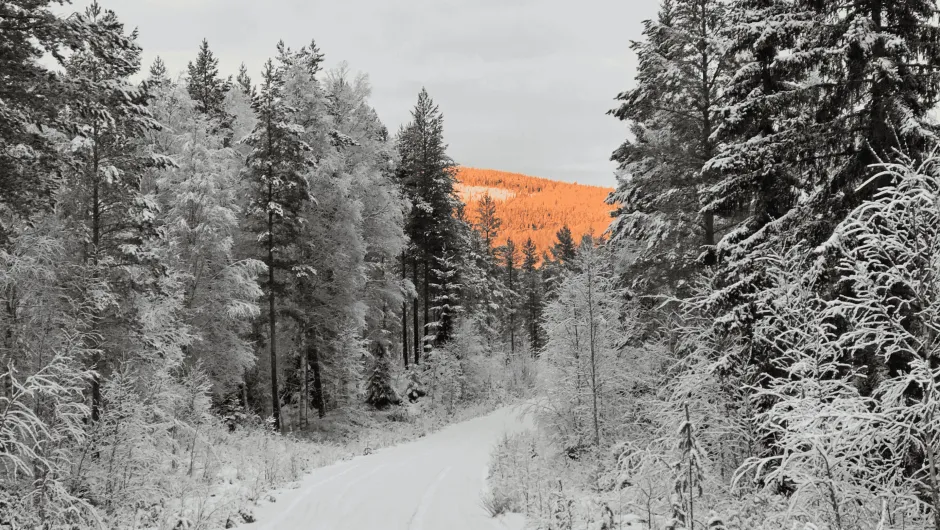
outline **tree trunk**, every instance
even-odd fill
[[[430,257],[426,256],[424,263],[424,289],[423,294],[424,310],[424,323],[425,329],[422,335],[422,345],[423,353],[426,354],[429,346],[427,339],[428,329],[427,330],[430,320],[430,284],[429,265]]]
[[[308,330],[307,335],[307,343],[308,361],[310,364],[313,372],[314,386],[314,401],[318,411],[318,417],[322,419],[325,415],[325,402],[323,394],[320,363],[313,330]]]
[[[708,17],[706,0],[702,0],[700,4],[701,12],[701,39],[702,39],[700,68],[702,77],[701,81],[702,137],[701,141],[702,159],[702,165],[713,157],[711,137],[712,133],[711,114],[712,110],[711,101],[711,82],[709,75],[708,67],[710,60],[708,47],[704,45],[709,31],[707,23]],[[704,244],[708,247],[713,247],[715,243],[714,214],[710,212],[703,213]],[[709,248],[706,259],[706,264],[710,265],[714,264],[714,252]]]
[[[595,442],[598,452],[600,449],[599,419],[598,408],[598,395],[596,373],[597,369],[596,348],[596,326],[594,317],[593,296],[593,263],[587,262],[588,294],[589,341],[591,368],[591,377],[593,408],[593,419],[595,435]]]
[[[274,244],[273,237],[274,215],[273,211],[268,211],[268,265],[269,313],[269,344],[271,377],[272,409],[275,431],[280,431],[281,427],[278,382],[276,348],[276,318],[275,307],[276,303],[274,287]],[[268,190],[269,204],[273,199],[273,183],[269,182]]]
[[[934,525],[936,530],[940,530],[940,478],[938,478],[938,468],[933,444],[934,440],[929,435],[924,438],[924,445],[927,453],[931,500],[933,505]],[[928,425],[933,424],[933,416],[932,412],[928,412]]]
[[[689,448],[688,476],[689,498],[689,530],[694,530],[694,490],[693,481],[692,458],[692,453],[691,424],[688,403],[685,403],[685,410],[686,422],[688,425],[687,444]]]
[[[99,277],[99,258],[101,227],[100,183],[98,175],[99,168],[98,137],[98,127],[96,122],[93,128],[92,207],[92,253],[93,277],[96,282]],[[96,343],[93,347],[92,366],[94,373],[91,384],[92,400],[91,417],[93,422],[97,422],[100,418],[100,410],[102,401],[101,388],[101,354]],[[98,336],[99,316],[96,310],[91,317],[91,330],[90,337]]]
[[[302,379],[300,387],[302,418],[302,425],[304,428],[309,427],[308,409],[309,397],[308,370],[307,355],[301,355],[301,365]]]
[[[419,302],[417,294],[416,292],[413,301],[413,337],[414,359],[414,364],[416,365],[420,364],[419,353],[420,355],[420,339]],[[417,258],[412,258],[412,277],[415,290],[417,290],[418,284],[418,265]]]
[[[408,323],[407,318],[408,308],[407,299],[403,298],[402,309],[402,355],[404,366],[407,369],[409,365],[408,336]],[[403,280],[407,278],[407,265],[404,251],[401,258],[402,262],[402,276]]]
[[[510,293],[509,311],[510,341],[510,353],[511,357],[514,357],[515,348],[514,337],[515,328],[514,323],[515,306],[513,296],[513,265],[511,257],[508,261],[508,286]]]
[[[242,394],[242,402],[244,410],[247,414],[248,409],[249,410],[247,382],[247,370],[245,370],[243,376],[243,382],[241,386]]]

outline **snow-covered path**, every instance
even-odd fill
[[[485,416],[450,426],[413,442],[315,470],[302,481],[298,489],[286,490],[276,495],[277,503],[263,501],[255,511],[259,521],[239,528],[273,530],[491,530],[522,529],[522,516],[491,519],[480,504],[491,449],[505,434],[531,427],[518,406],[510,406],[496,411]]]

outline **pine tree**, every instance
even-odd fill
[[[85,78],[80,81],[49,68],[39,60],[48,55],[59,66],[65,66],[71,51],[94,48],[110,62],[124,60],[121,56],[136,46],[116,19],[93,19],[81,13],[67,19],[53,11],[61,3],[53,0],[12,0],[0,4],[0,69],[3,73],[3,89],[0,94],[0,177],[0,246],[11,234],[13,221],[49,211],[55,200],[54,193],[62,183],[63,163],[68,161],[68,154],[58,152],[49,132],[55,130],[73,137],[80,125],[76,113],[64,112],[65,102],[73,101],[87,92],[98,93],[106,91],[112,79]]]
[[[248,229],[258,235],[259,256],[269,269],[263,285],[268,302],[267,310],[272,409],[276,429],[280,429],[281,424],[277,361],[277,325],[278,297],[286,289],[294,265],[293,260],[302,232],[302,213],[310,199],[306,174],[311,162],[309,156],[310,146],[303,140],[300,127],[293,122],[291,112],[284,101],[285,65],[268,60],[264,68],[260,90],[252,104],[258,116],[257,126],[247,140],[252,149],[245,175],[251,183],[251,194],[248,213]]]
[[[97,373],[92,382],[92,421],[99,420],[102,402],[101,379],[111,368],[111,358],[126,347],[135,313],[143,308],[135,305],[135,298],[141,291],[146,298],[147,282],[162,280],[135,268],[143,265],[147,271],[159,270],[159,258],[153,255],[150,243],[157,237],[152,224],[156,214],[155,205],[143,195],[141,187],[143,174],[150,168],[165,168],[174,164],[169,158],[152,154],[141,148],[141,134],[161,127],[146,107],[152,98],[146,85],[134,89],[127,80],[139,70],[141,49],[135,44],[136,32],[127,37],[127,47],[118,51],[89,46],[73,54],[66,63],[66,73],[77,85],[88,81],[89,88],[72,101],[78,136],[71,142],[78,169],[68,184],[69,192],[63,210],[80,235],[82,260],[98,287],[87,294],[94,313],[88,347],[93,353],[89,367]],[[122,31],[123,27],[114,13],[92,3],[81,17],[90,24],[101,24]]]
[[[223,103],[227,92],[229,88],[227,83],[218,76],[218,60],[209,48],[207,40],[203,39],[195,62],[188,63],[187,89],[191,97],[197,104],[197,110],[212,117],[222,119],[224,115]]]

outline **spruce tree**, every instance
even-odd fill
[[[406,231],[412,243],[409,259],[414,285],[419,288],[421,300],[416,296],[413,301],[413,327],[416,365],[420,361],[419,352],[426,347],[419,319],[419,304],[423,312],[425,327],[430,321],[431,300],[437,293],[432,293],[434,281],[432,274],[434,256],[440,255],[456,239],[456,224],[453,217],[459,202],[455,195],[455,165],[446,152],[447,147],[443,138],[443,116],[425,89],[422,89],[412,113],[412,121],[403,130],[399,139],[399,151],[401,158],[398,172],[400,181],[407,197],[413,206],[406,224]]]
[[[516,271],[518,264],[518,249],[513,241],[510,237],[500,251],[505,269],[508,295],[508,301],[506,309],[508,314],[508,327],[510,342],[510,354],[514,356],[515,350],[515,334],[516,328],[515,321],[515,317],[517,302],[517,296],[514,290],[515,287],[514,282],[516,275]]]
[[[708,191],[705,209],[716,212],[740,211],[743,220],[719,242],[722,312],[735,317],[716,321],[747,329],[754,319],[747,307],[771,280],[761,262],[768,251],[785,252],[796,238],[819,244],[830,237],[832,228],[854,207],[873,196],[887,183],[870,164],[900,156],[921,161],[936,130],[926,116],[940,94],[940,77],[936,57],[940,56],[940,42],[920,36],[938,33],[934,4],[917,0],[896,2],[864,1],[846,7],[834,2],[796,3],[773,0],[745,0],[735,3],[728,31],[741,64],[726,91],[722,127],[715,133],[722,146],[705,168],[719,179]]]
[[[149,75],[147,80],[153,87],[158,89],[166,86],[169,82],[167,70],[162,58],[158,56],[154,60],[149,70]]]
[[[566,267],[572,267],[577,254],[577,248],[570,229],[566,224],[556,234],[556,242],[551,249],[553,259]]]
[[[822,242],[851,208],[874,195],[887,182],[874,178],[870,164],[893,159],[899,152],[917,161],[923,158],[935,130],[926,117],[940,94],[940,74],[936,59],[940,54],[940,42],[922,36],[939,32],[934,3],[921,0],[890,2],[867,0],[846,7],[837,2],[795,3],[776,0],[748,0],[735,3],[731,28],[733,48],[743,59],[730,87],[724,112],[729,124],[718,132],[723,146],[706,168],[722,178],[710,189],[707,210],[716,211],[745,208],[746,218],[740,229],[731,232],[721,244],[724,253],[750,261],[756,248],[795,234]]]
[[[523,279],[523,301],[525,329],[528,334],[530,346],[534,355],[542,348],[542,342],[540,328],[540,324],[543,305],[543,290],[541,273],[538,268],[539,258],[536,247],[532,239],[528,238],[522,249],[523,261],[522,265]]]
[[[717,112],[734,62],[723,32],[727,17],[727,2],[715,0],[667,0],[662,4],[657,21],[644,21],[644,40],[631,44],[639,59],[635,88],[617,95],[622,105],[610,113],[630,124],[631,137],[611,157],[620,164],[617,189],[608,201],[619,206],[611,227],[612,240],[623,240],[635,249],[631,265],[635,283],[656,290],[688,276],[700,264],[702,253],[710,263],[716,239],[715,210],[700,211],[703,192],[713,178],[702,169],[714,155],[716,146],[714,136],[719,123]]]

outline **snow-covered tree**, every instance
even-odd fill
[[[154,150],[175,160],[176,167],[158,173],[154,183],[156,199],[161,206],[160,220],[165,227],[165,235],[176,259],[173,265],[185,275],[184,319],[193,331],[194,341],[186,350],[192,360],[200,360],[212,378],[217,393],[223,393],[242,381],[244,372],[254,364],[255,353],[246,340],[249,322],[261,315],[256,300],[262,295],[255,278],[265,270],[262,262],[250,259],[237,259],[234,247],[238,234],[241,211],[238,176],[245,159],[232,147],[223,147],[224,140],[212,123],[182,87],[168,84],[159,88],[151,108],[165,130],[155,133]]]
[[[555,299],[546,306],[544,325],[547,339],[541,358],[542,363],[543,389],[547,397],[548,409],[543,415],[564,448],[571,449],[593,446],[599,451],[612,441],[607,437],[616,427],[618,411],[625,396],[618,389],[627,369],[621,345],[630,321],[624,317],[623,292],[617,287],[609,255],[589,238],[584,239],[574,264],[579,271],[567,277],[557,290]]]
[[[247,214],[248,230],[258,235],[258,258],[264,261],[268,269],[263,285],[267,299],[268,341],[270,368],[272,408],[276,429],[280,428],[280,399],[278,385],[277,350],[277,326],[278,298],[293,275],[295,246],[301,241],[302,214],[311,197],[306,173],[311,164],[310,152],[311,148],[304,138],[304,127],[295,121],[293,111],[285,100],[286,71],[289,65],[268,60],[265,65],[260,89],[252,104],[258,116],[257,126],[246,141],[252,148],[245,177],[251,182],[251,200]]]
[[[230,83],[220,78],[218,70],[218,60],[211,51],[207,39],[202,40],[195,63],[189,62],[187,67],[188,75],[186,82],[186,88],[191,98],[196,104],[196,110],[202,113],[217,119],[223,119],[224,115],[223,103],[225,99],[226,92],[230,89]]]
[[[411,243],[409,261],[411,268],[413,285],[420,286],[420,297],[413,299],[413,336],[416,365],[420,360],[420,352],[427,347],[427,340],[419,322],[423,320],[425,327],[430,321],[433,279],[431,273],[433,257],[438,254],[447,246],[453,246],[456,235],[455,211],[459,203],[454,191],[455,180],[454,163],[447,154],[443,136],[443,117],[439,109],[425,89],[422,89],[412,113],[412,121],[403,129],[398,138],[400,161],[398,168],[398,176],[406,196],[413,206],[406,222],[406,231]],[[419,305],[423,312],[423,318],[419,320]]]
[[[639,60],[636,88],[617,95],[622,105],[610,113],[630,124],[631,137],[612,156],[620,165],[617,189],[607,201],[619,206],[610,228],[611,237],[631,247],[631,281],[638,287],[654,291],[673,288],[700,265],[703,252],[709,257],[716,240],[715,211],[700,212],[703,191],[711,179],[703,171],[703,165],[714,156],[716,142],[713,136],[720,123],[718,109],[724,96],[724,89],[734,65],[734,52],[730,50],[724,32],[727,16],[727,3],[719,0],[666,0],[661,6],[658,19],[644,21],[644,40],[631,44]]]

